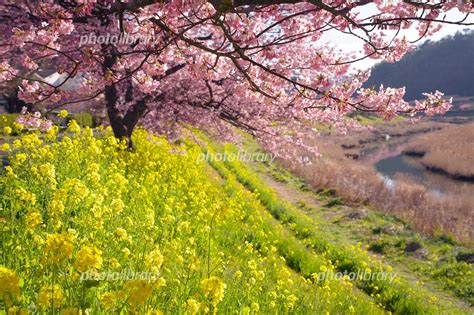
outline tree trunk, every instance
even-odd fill
[[[139,120],[143,115],[147,108],[146,104],[144,99],[138,101],[132,106],[128,110],[124,116],[122,117],[117,109],[116,110],[115,103],[111,106],[107,101],[107,111],[110,123],[115,137],[119,139],[126,139],[128,148],[133,150],[133,143],[131,138],[134,129],[138,123]],[[106,100],[107,98],[107,92],[106,94]]]
[[[133,131],[139,120],[143,115],[147,108],[146,103],[146,98],[141,99],[129,108],[123,117],[122,116],[117,108],[118,94],[116,83],[113,83],[105,88],[104,92],[108,117],[115,137],[119,139],[125,139],[127,142],[128,149],[133,149],[132,135]],[[103,68],[104,75],[110,75],[110,73],[117,60],[117,52],[114,46],[112,47],[104,59]],[[129,102],[133,99],[133,88],[130,82],[126,92],[126,101]]]

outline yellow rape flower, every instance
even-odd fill
[[[158,249],[148,253],[145,257],[145,265],[151,270],[155,272],[158,272],[162,265],[164,259],[163,256],[159,250]]]
[[[2,143],[4,144],[0,145],[0,150],[5,151],[9,151],[10,149],[10,145],[7,143]]]
[[[15,192],[19,199],[27,203],[31,203],[29,204],[34,205],[36,204],[36,195],[33,193],[29,192],[23,188],[22,187],[15,189]]]
[[[254,303],[251,304],[251,310],[254,312],[258,313],[260,309],[260,308],[259,304],[254,302]]]
[[[23,307],[19,308],[21,307],[12,306],[14,307],[10,307],[7,311],[7,314],[27,315],[28,313],[28,312],[27,308]]]
[[[124,254],[125,258],[127,258],[131,255],[131,251],[126,247],[122,249],[122,253]]]
[[[49,258],[49,260],[56,264],[60,264],[64,260],[67,258],[71,258],[74,247],[73,242],[75,238],[74,234],[67,232],[69,233],[64,233],[58,234],[60,233],[49,234],[46,239],[46,245],[44,249],[45,253]]]
[[[129,294],[129,300],[132,306],[141,306],[145,304],[147,300],[151,297],[153,288],[152,284],[145,280],[130,280],[126,282],[124,286]]]
[[[122,200],[120,199],[113,199],[111,205],[111,207],[115,213],[119,214],[120,213],[124,211],[125,206]]]
[[[68,131],[73,132],[71,133],[79,134],[81,132],[81,128],[77,122],[77,121],[73,119],[68,122]]]
[[[102,266],[102,251],[93,245],[87,245],[82,247],[77,254],[76,259],[74,263],[74,267],[81,272],[85,272],[92,269],[100,269]]]
[[[74,307],[67,307],[62,309],[59,314],[62,315],[76,315],[80,314],[80,312],[78,308]]]
[[[39,225],[42,223],[42,217],[40,212],[35,208],[31,208],[26,215],[25,219],[28,230],[32,231],[33,230]]]
[[[0,299],[4,301],[7,306],[11,305],[16,297],[20,295],[19,279],[16,275],[15,272],[3,266],[0,266]]]
[[[126,296],[124,291],[118,290],[120,291],[117,291],[107,292],[103,294],[100,300],[101,304],[107,312],[108,311],[112,311],[118,309],[123,301],[124,301]]]
[[[15,121],[12,125],[14,130],[18,132],[22,131],[25,127],[24,125],[19,123]]]
[[[39,166],[39,170],[43,177],[43,178],[47,178],[51,180],[55,179],[56,174],[54,165],[53,165],[49,163],[44,163],[46,164],[42,164]]]
[[[159,277],[154,283],[154,288],[158,289],[162,287],[166,286],[166,281],[163,277]]]
[[[97,248],[96,246],[92,245],[87,245],[82,247],[77,254],[76,259],[74,265],[78,271],[83,272],[93,269],[100,269],[102,265],[103,260],[101,254],[102,256],[102,251]]]
[[[117,237],[122,240],[128,240],[128,235],[126,230],[122,228],[117,228],[116,230],[115,228],[114,235]]]
[[[17,139],[13,141],[13,147],[16,149],[18,149],[22,147],[22,144],[20,140]]]
[[[200,303],[199,303],[194,299],[190,298],[190,300],[189,298],[185,304],[186,309],[189,314],[194,315],[199,311]]]
[[[59,189],[54,192],[53,197],[50,202],[49,205],[49,210],[51,214],[55,217],[58,216],[64,212],[65,208],[63,201],[67,196],[67,192],[63,189]]]
[[[257,264],[255,260],[252,260],[248,261],[248,267],[252,270],[256,270],[257,266]]]
[[[86,185],[79,180],[80,179],[72,178],[74,179],[69,179],[65,180],[64,185],[64,189],[68,192],[71,199],[77,202],[78,202],[82,200],[89,195],[90,192]]]
[[[7,314],[26,315],[28,314],[28,309],[24,307],[20,307],[12,306],[14,307],[10,307],[7,311]]]
[[[63,119],[67,117],[68,115],[68,111],[64,109],[62,110],[60,110],[57,116],[60,118],[64,118]]]
[[[41,288],[38,295],[37,302],[38,306],[42,309],[47,309],[52,307],[55,308],[59,308],[61,305],[63,296],[60,288],[57,284],[52,286],[50,285],[46,285]]]
[[[290,295],[286,297],[286,301],[285,306],[289,309],[293,309],[295,302],[299,299],[293,294]]]
[[[119,262],[116,258],[111,258],[109,262],[110,263],[110,267],[113,269],[116,269],[120,267],[121,266]]]
[[[210,278],[202,280],[201,283],[201,288],[204,293],[206,297],[211,299],[211,303],[215,306],[224,298],[224,293],[226,286],[226,285],[220,278],[213,276],[210,277]]]
[[[237,270],[234,274],[234,278],[238,280],[242,277],[243,273],[239,270]]]
[[[54,141],[57,137],[57,135],[59,131],[59,127],[57,126],[52,126],[51,128],[47,130],[45,137],[45,140]]]

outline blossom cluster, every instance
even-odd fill
[[[434,114],[445,112],[451,105],[436,94],[427,94],[428,99],[413,106],[403,100],[404,90],[380,87],[376,90],[362,88],[370,73],[366,71],[355,72],[351,64],[367,58],[397,62],[424,37],[434,34],[445,23],[468,25],[467,17],[474,5],[467,1],[446,1],[433,5],[416,1],[307,1],[284,3],[270,1],[267,6],[259,6],[250,1],[226,1],[230,7],[215,1],[140,1],[105,3],[95,1],[75,2],[69,5],[49,1],[33,6],[23,2],[12,6],[9,1],[1,0],[0,8],[5,17],[0,29],[5,39],[0,47],[0,83],[20,82],[18,97],[27,103],[58,107],[66,104],[93,103],[105,114],[104,103],[108,104],[107,113],[117,121],[136,115],[148,129],[176,138],[182,135],[183,125],[208,130],[227,141],[239,139],[234,126],[250,131],[261,139],[261,144],[284,157],[297,154],[287,144],[297,144],[298,148],[317,154],[316,148],[304,142],[304,133],[318,123],[330,124],[342,131],[358,127],[357,121],[347,118],[347,114],[356,111],[376,113],[388,120],[399,114],[423,112]],[[351,36],[363,46],[363,52],[350,52],[338,49],[323,39],[329,29]],[[59,80],[39,79],[34,72],[45,67],[59,74]],[[462,21],[450,21],[442,16],[454,8],[467,15]],[[39,128],[41,124],[37,117],[23,117],[24,122]],[[101,102],[102,94],[111,97],[107,102]],[[146,112],[136,110],[146,103]],[[241,14],[240,10],[250,10],[252,14]],[[368,17],[362,11],[372,12]]]
[[[28,112],[26,107],[23,107],[23,108],[20,115],[17,119],[16,122],[22,126],[28,128],[32,128],[37,129],[42,131],[46,131],[50,130],[53,125],[53,122],[43,117],[42,116],[40,112],[36,112],[32,114]]]

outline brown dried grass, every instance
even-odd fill
[[[281,162],[297,175],[305,179],[314,189],[325,188],[334,188],[339,196],[349,204],[364,204],[374,209],[398,216],[410,224],[417,230],[432,236],[449,235],[462,242],[473,244],[474,234],[474,193],[461,189],[447,196],[440,197],[436,196],[425,187],[406,176],[397,178],[396,185],[391,188],[384,184],[384,180],[371,167],[355,163],[347,159],[320,158],[310,165],[301,165],[292,163],[288,161]]]
[[[454,177],[460,177],[470,179],[474,179],[474,123],[463,125],[451,126],[435,132],[416,138],[405,151],[411,153],[424,155],[420,162],[428,168],[448,174]]]

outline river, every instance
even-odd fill
[[[396,183],[397,174],[408,176],[417,182],[436,194],[441,195],[449,194],[459,190],[471,189],[474,193],[474,183],[472,182],[454,179],[444,174],[437,173],[426,169],[420,162],[420,157],[405,155],[403,151],[411,137],[407,137],[403,139],[388,140],[384,143],[380,143],[380,145],[361,151],[360,161],[366,164],[372,165],[385,180],[386,184],[390,186]]]

